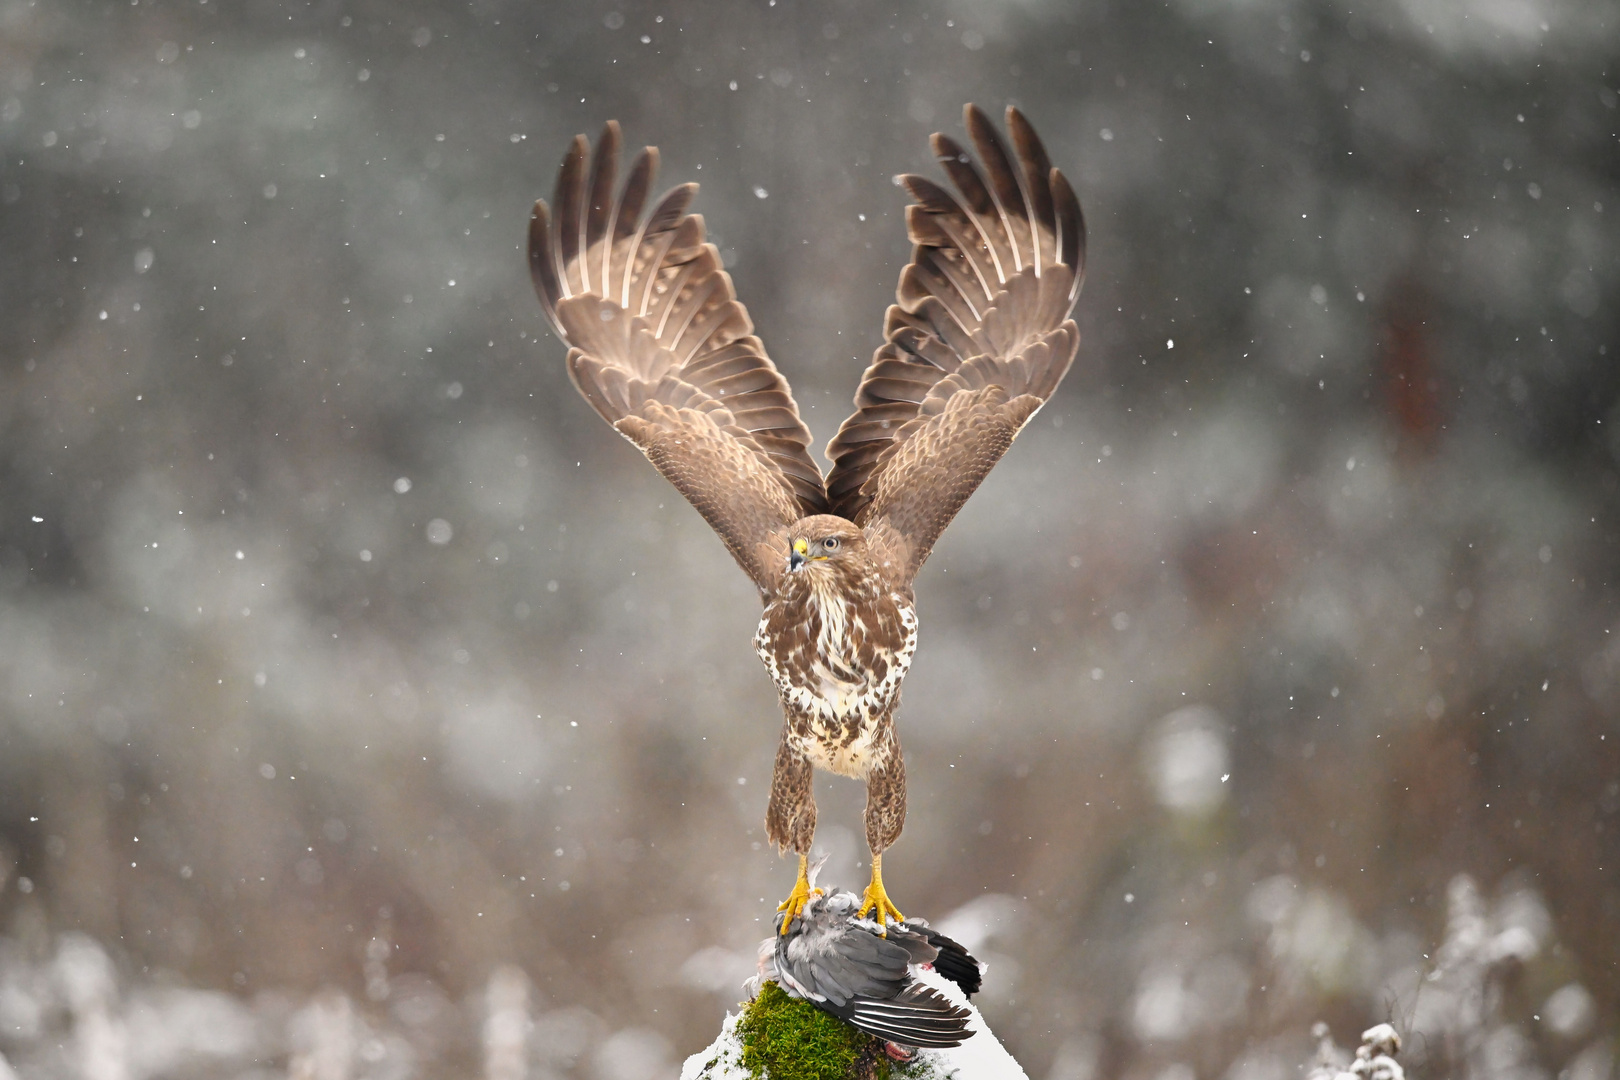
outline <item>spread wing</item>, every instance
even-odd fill
[[[1063,174],[1053,167],[1028,120],[1014,107],[1006,111],[1016,160],[1012,159],[987,114],[969,104],[964,118],[980,164],[957,141],[935,133],[931,147],[957,189],[955,194],[915,174],[899,178],[917,202],[907,208],[907,228],[915,247],[886,318],[885,341],[862,378],[852,414],[827,449],[834,466],[826,482],[832,511],[861,524],[885,547],[907,583],[920,568],[940,534],[1062,379],[1078,350],[1079,333],[1070,316],[1083,280],[1085,227],[1078,202]]]
[[[537,294],[555,331],[569,347],[566,364],[574,385],[599,414],[639,448],[708,521],[759,587],[770,590],[786,562],[786,546],[776,551],[775,532],[801,517],[827,511],[822,475],[808,453],[809,436],[786,382],[769,359],[712,244],[705,243],[702,217],[685,213],[698,185],[684,184],[662,195],[644,218],[642,212],[657,170],[657,151],[647,147],[636,158],[617,197],[614,190],[620,147],[619,126],[608,122],[592,155],[584,136],[576,136],[560,168],[555,197],[555,221],[544,200],[536,203],[529,226],[529,266]]]

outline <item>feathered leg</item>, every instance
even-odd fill
[[[785,731],[776,759],[766,817],[767,838],[783,853],[790,848],[799,855],[798,875],[794,888],[777,910],[788,914],[781,924],[781,933],[786,934],[790,923],[800,914],[811,895],[821,891],[810,889],[807,873],[807,860],[812,845],[816,819],[816,807],[813,795],[813,773],[811,764],[803,755],[789,748]]]
[[[900,746],[891,726],[888,741],[888,752],[883,756],[884,764],[867,776],[868,798],[864,814],[867,840],[872,857],[872,873],[859,914],[863,916],[869,911],[874,911],[874,918],[881,924],[891,919],[898,923],[905,919],[888,897],[881,876],[881,855],[899,836],[904,824],[906,808],[905,770]]]

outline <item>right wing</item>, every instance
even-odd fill
[[[644,221],[641,213],[657,169],[657,151],[648,147],[638,155],[617,198],[613,191],[620,147],[619,125],[607,123],[592,157],[585,136],[576,136],[558,174],[555,223],[545,201],[536,202],[529,228],[529,265],[536,292],[555,331],[569,347],[566,364],[576,388],[606,421],[637,446],[715,529],[735,558],[762,590],[772,591],[788,556],[779,532],[796,519],[827,510],[824,481],[808,450],[810,439],[787,384],[765,352],[712,244],[705,243],[702,217],[685,213],[698,185],[684,184],[664,194]]]

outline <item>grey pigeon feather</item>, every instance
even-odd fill
[[[760,946],[761,977],[776,981],[791,996],[804,999],[873,1036],[906,1047],[956,1047],[973,1034],[966,1025],[971,1014],[916,979],[911,968],[931,963],[948,951],[950,977],[969,993],[978,989],[978,964],[958,944],[932,932],[922,920],[883,926],[855,916],[861,900],[853,893],[833,890],[825,894],[813,892],[800,916],[791,921],[785,934],[780,933],[784,913],[778,915],[778,933]],[[971,989],[957,973],[971,972]]]

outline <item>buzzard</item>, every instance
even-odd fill
[[[964,122],[977,157],[952,137],[935,133],[931,144],[955,191],[913,174],[896,178],[914,199],[905,216],[913,253],[885,319],[882,343],[859,383],[854,409],[826,450],[833,468],[824,477],[808,450],[811,439],[786,382],[767,354],[698,215],[687,213],[698,185],[682,184],[648,203],[659,156],[650,146],[637,154],[618,188],[619,126],[610,120],[594,148],[577,135],[560,167],[553,208],[537,201],[529,226],[529,268],[545,315],[568,348],[566,366],[574,385],[596,411],[639,449],[706,519],[759,590],[765,605],[754,643],[779,692],[784,716],[766,817],[769,841],[800,856],[797,882],[781,906],[783,931],[815,892],[805,873],[816,820],[811,771],[817,767],[867,782],[865,828],[872,869],[860,912],[883,924],[904,919],[885,891],[880,858],[899,836],[905,816],[905,772],[894,716],[919,633],[912,584],[940,534],[1059,383],[1076,355],[1080,335],[1070,316],[1083,280],[1085,235],[1080,203],[1023,114],[1006,110],[1012,153],[985,112],[968,104]]]

